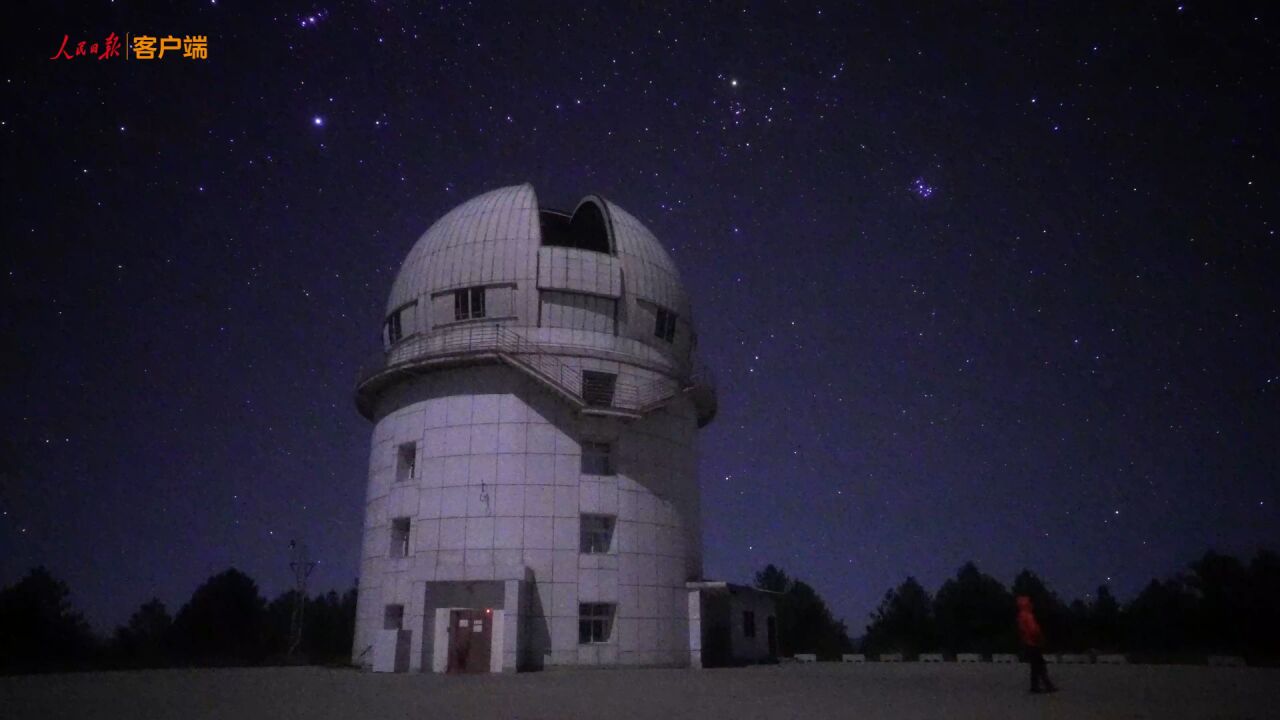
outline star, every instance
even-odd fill
[[[327,17],[328,12],[323,10],[316,13],[303,16],[299,18],[299,26],[304,28],[316,26],[319,22]]]
[[[323,117],[317,115],[312,117],[312,122],[314,126],[319,127],[323,126],[325,121]]]

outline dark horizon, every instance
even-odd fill
[[[702,357],[719,374],[720,416],[699,438],[706,575],[742,583],[770,562],[813,585],[857,636],[883,594],[911,574],[933,590],[968,560],[1006,584],[1030,567],[1067,601],[1108,583],[1122,601],[1212,548],[1248,560],[1259,547],[1279,548],[1280,312],[1276,207],[1276,11],[1265,4],[906,9],[887,7],[660,11],[433,7],[419,12],[359,4],[238,6],[226,1],[157,7],[6,9],[13,29],[0,112],[5,172],[0,283],[7,351],[0,356],[0,586],[42,564],[66,583],[98,632],[108,632],[153,595],[175,610],[206,577],[235,565],[272,597],[289,587],[288,541],[303,539],[320,562],[312,589],[345,591],[356,578],[371,426],[353,408],[355,373],[374,351],[391,278],[414,241],[449,208],[492,188],[530,180],[549,208],[598,192],[638,216],[672,252],[693,302]],[[207,34],[208,61],[51,60],[64,36],[98,42],[110,33]]]

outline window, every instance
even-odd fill
[[[609,407],[613,406],[614,392],[617,378],[616,374],[592,371],[582,371],[582,396],[588,406],[599,407]]]
[[[606,643],[610,641],[614,608],[613,604],[601,603],[585,603],[579,605],[579,644],[586,644]]]
[[[610,552],[615,521],[612,516],[585,514],[580,517],[580,552],[584,554],[606,554]]]
[[[394,518],[391,523],[391,537],[390,556],[393,558],[404,558],[409,556],[410,523],[410,519],[406,517]]]
[[[756,635],[756,629],[755,616],[753,611],[743,611],[742,615],[743,619],[743,633],[746,638],[754,638]]]
[[[608,443],[596,442],[582,442],[581,473],[585,475],[596,475],[603,476],[614,475],[612,459],[612,445]]]
[[[403,629],[403,622],[404,606],[401,604],[389,604],[385,606],[384,619],[384,629],[389,630],[398,630]]]
[[[416,443],[406,443],[399,446],[397,451],[396,474],[396,482],[413,482],[416,478]]]
[[[482,318],[486,317],[485,308],[485,287],[474,287],[460,290],[454,292],[454,316],[457,321]]]
[[[383,327],[383,341],[387,348],[394,346],[406,338],[413,335],[416,322],[417,300],[403,304],[393,310],[386,316]]]
[[[655,328],[654,332],[655,336],[668,342],[674,342],[676,328],[677,314],[664,308],[657,308],[655,319]]]
[[[393,345],[398,342],[403,338],[402,322],[402,310],[396,310],[389,315],[386,321],[386,329],[388,344]]]

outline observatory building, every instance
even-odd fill
[[[410,251],[392,285],[382,332],[384,352],[357,384],[357,407],[373,424],[353,659],[378,670],[489,672],[566,665],[699,665],[705,614],[736,618],[737,606],[721,611],[726,593],[759,610],[759,624],[725,619],[716,632],[736,636],[735,654],[751,659],[767,655],[776,640],[770,602],[756,591],[703,580],[695,436],[716,414],[716,393],[694,360],[696,341],[688,297],[670,257],[656,238],[630,214],[603,198],[588,195],[571,213],[540,208],[533,186],[523,185],[495,190],[459,205],[431,226]]]

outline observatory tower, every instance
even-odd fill
[[[384,352],[357,384],[358,410],[373,423],[354,653],[356,663],[381,669],[476,672],[572,665],[688,665],[697,642],[695,589],[702,577],[695,443],[697,431],[716,416],[716,393],[694,361],[695,336],[688,298],[675,266],[659,241],[637,219],[604,198],[587,196],[569,213],[540,207],[531,185],[498,189],[463,203],[438,220],[413,246],[393,282],[382,332]]]

